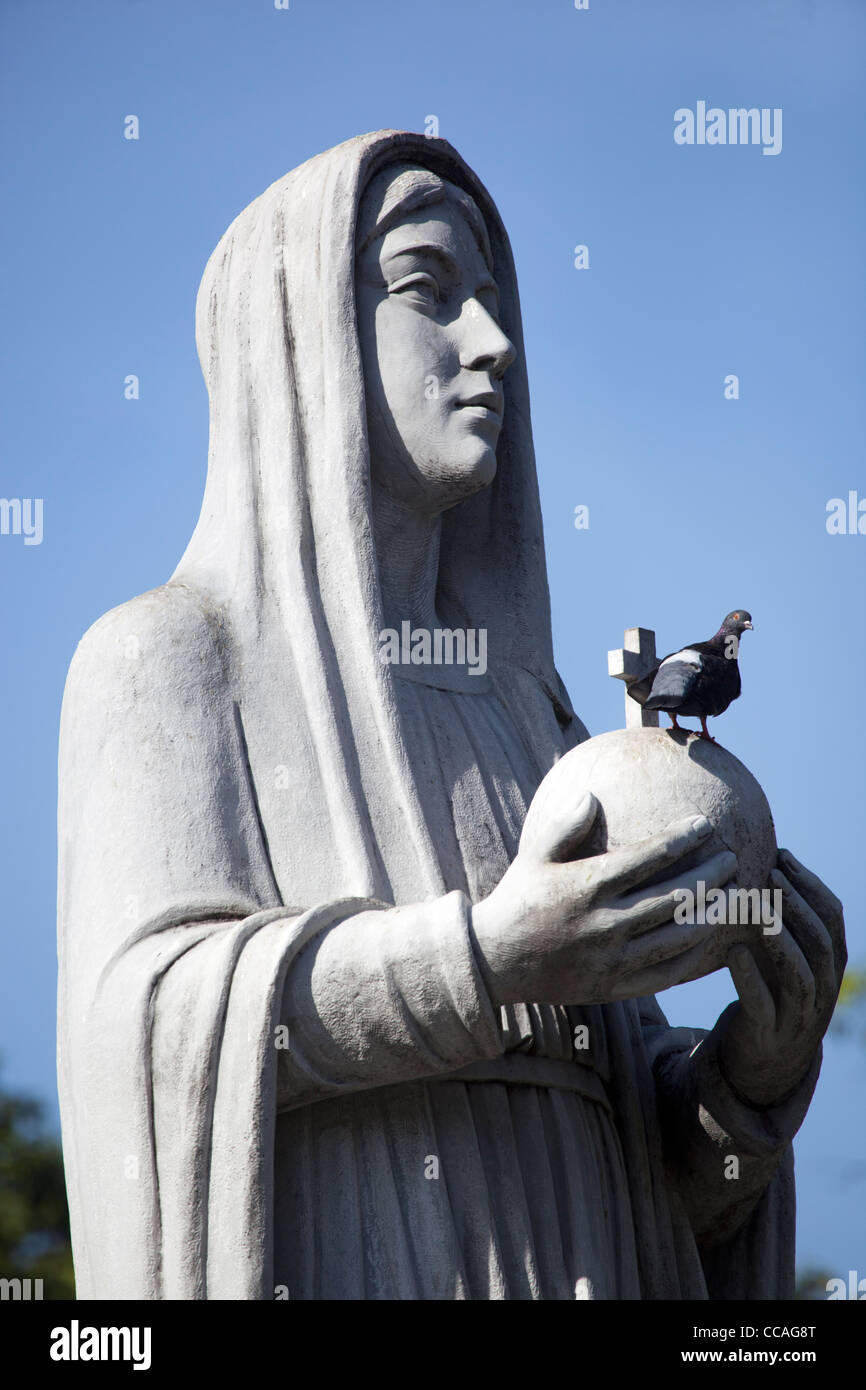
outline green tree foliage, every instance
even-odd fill
[[[858,1036],[866,1042],[866,968],[861,965],[848,968],[845,973],[831,1027],[833,1032],[839,1036],[848,1037]]]
[[[43,1278],[43,1297],[47,1299],[70,1299],[75,1297],[64,1174],[60,1147],[55,1137],[47,1128],[42,1104],[34,1099],[0,1090],[0,1278]]]
[[[826,1269],[810,1266],[798,1273],[794,1297],[798,1300],[809,1301],[826,1301],[828,1297],[828,1283],[832,1276]]]

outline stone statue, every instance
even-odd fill
[[[172,580],[103,616],[79,644],[66,685],[60,746],[59,1071],[64,1146],[79,1297],[165,1299],[673,1299],[788,1296],[793,1278],[792,1138],[808,1107],[845,957],[839,904],[815,877],[782,851],[773,882],[784,891],[784,929],[760,950],[671,919],[675,889],[732,883],[738,862],[701,817],[680,815],[634,842],[582,859],[599,807],[592,794],[534,815],[532,836],[517,852],[526,812],[546,772],[587,736],[555,671],[516,277],[506,233],[486,189],[446,142],[388,130],[353,139],[291,171],[244,210],[219,242],[197,297],[197,340],[211,405],[209,469],[201,518]],[[708,1033],[669,1027],[653,993],[729,963],[740,997]],[[622,735],[668,740],[656,729]]]

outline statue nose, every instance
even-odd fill
[[[497,322],[476,299],[468,302],[462,317],[467,320],[468,326],[459,356],[461,367],[474,370],[488,370],[494,378],[501,378],[516,356],[516,349]]]

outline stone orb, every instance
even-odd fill
[[[684,817],[704,814],[714,828],[714,834],[680,865],[683,869],[726,847],[738,855],[738,887],[764,889],[776,860],[777,847],[772,815],[764,792],[750,771],[726,749],[690,734],[650,728],[614,731],[592,738],[565,754],[544,778],[529,808],[521,839],[521,850],[529,849],[551,819],[563,825],[589,790],[600,804],[592,836],[575,852],[581,858],[642,840]],[[679,871],[666,869],[663,878]]]

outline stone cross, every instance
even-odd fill
[[[628,696],[627,689],[628,685],[646,675],[657,662],[654,630],[636,627],[625,630],[623,649],[608,651],[608,675],[626,682],[625,704],[626,728],[659,727],[658,711],[648,711]]]

